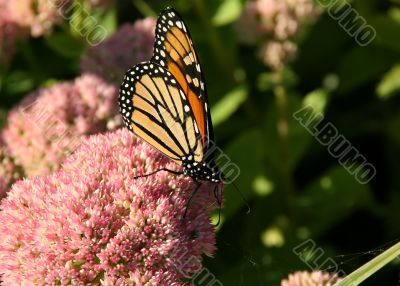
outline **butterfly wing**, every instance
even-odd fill
[[[162,11],[158,19],[156,27],[156,37],[152,61],[159,64],[167,69],[175,78],[185,95],[189,103],[199,130],[204,151],[206,153],[213,141],[213,132],[211,118],[209,111],[205,83],[197,53],[185,24],[177,12],[172,8],[168,7]]]
[[[139,64],[127,71],[119,92],[119,99],[120,111],[123,117],[125,125],[131,130],[147,142],[182,166],[182,160],[192,154],[194,161],[201,162],[203,159],[203,151],[199,128],[194,118],[194,115],[184,92],[174,76],[166,69],[152,62]]]

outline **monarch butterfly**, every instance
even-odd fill
[[[161,12],[156,25],[156,35],[152,58],[147,62],[138,64],[127,71],[119,91],[119,98],[120,112],[128,129],[183,167],[181,172],[170,170],[164,168],[149,174],[136,177],[145,177],[164,170],[172,173],[189,175],[197,184],[197,188],[191,193],[187,205],[200,186],[202,181],[210,181],[218,185],[224,181],[224,175],[215,163],[213,137],[213,128],[207,98],[207,92],[204,79],[199,60],[190,35],[183,20],[173,8],[168,7]],[[215,187],[214,194],[219,204],[221,203]]]

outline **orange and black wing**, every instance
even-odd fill
[[[156,27],[156,36],[153,56],[151,61],[160,65],[168,70],[176,80],[187,99],[199,129],[200,135],[200,139],[203,145],[204,153],[208,150],[213,140],[213,132],[211,118],[208,105],[205,83],[198,56],[189,33],[184,22],[177,12],[172,8],[168,7],[162,11],[158,19]]]
[[[183,161],[189,157],[197,162],[203,162],[203,145],[201,141],[199,126],[196,121],[186,94],[174,76],[167,70],[161,66],[152,62],[148,62],[139,64],[128,70],[121,85],[119,92],[119,99],[120,111],[123,117],[125,125],[132,131],[153,146],[176,162],[181,165]]]

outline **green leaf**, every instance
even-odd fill
[[[379,97],[383,99],[387,99],[388,98],[400,90],[400,65],[395,65],[391,70],[384,75],[381,81],[378,85],[376,90]]]
[[[381,74],[393,65],[393,56],[396,54],[372,45],[367,47],[356,47],[348,51],[346,54],[342,55],[338,69],[338,76],[340,84],[339,83],[338,91],[342,93],[350,92],[357,88],[374,80],[380,78]]]
[[[157,14],[146,1],[142,0],[132,0],[133,4],[141,13],[142,14],[147,17],[157,17]]]
[[[72,37],[72,35],[65,32],[56,32],[46,38],[46,44],[57,53],[62,56],[68,58],[79,58],[83,53],[85,49],[85,43],[76,38]]]
[[[241,105],[247,98],[248,94],[247,88],[244,86],[240,86],[229,92],[217,103],[213,106],[212,111],[212,118],[213,124],[215,127],[230,117]]]
[[[260,74],[257,79],[257,86],[260,91],[265,91],[272,90],[275,86],[279,85],[283,85],[288,88],[296,85],[298,81],[298,77],[294,71],[289,68],[286,68],[279,72],[266,72],[260,73]]]
[[[263,138],[261,130],[257,129],[245,132],[239,137],[225,150],[227,158],[229,158],[231,164],[237,167],[240,172],[240,174],[234,182],[240,191],[246,198],[248,201],[255,193],[252,186],[254,186],[254,181],[261,176],[265,177],[265,170],[263,162],[265,150],[262,138]],[[225,203],[224,206],[223,213],[225,220],[226,220],[245,205],[242,198],[232,184],[227,184],[224,190]],[[223,165],[219,164],[219,165],[225,173],[229,168],[223,169]],[[272,181],[268,178],[264,179],[269,182]],[[251,150],[248,149],[250,145]]]
[[[117,14],[115,9],[106,9],[98,8],[93,11],[92,16],[98,21],[96,25],[97,26],[104,28],[105,31],[107,31],[106,37],[110,36],[112,34],[116,31],[118,24]]]
[[[318,89],[318,90],[313,91],[306,95],[303,101],[302,105],[305,106],[310,106],[312,107],[314,112],[322,114],[324,114],[325,108],[327,104],[329,94],[326,91],[322,89]]]
[[[34,81],[32,75],[33,74],[27,73],[29,72],[19,70],[15,70],[7,76],[5,81],[4,84],[4,89],[6,93],[13,94],[28,92],[30,90],[34,87]]]
[[[4,109],[0,109],[0,130],[2,129],[5,124],[6,120],[7,113]]]
[[[287,94],[287,104],[285,120],[287,123],[288,130],[287,143],[287,150],[283,150],[286,154],[286,158],[282,158],[282,148],[284,148],[285,144],[279,136],[277,129],[279,117],[276,105],[271,105],[266,112],[264,135],[265,134],[265,148],[267,151],[267,156],[274,164],[277,167],[284,163],[288,165],[289,170],[292,170],[305,151],[312,139],[312,137],[308,132],[293,116],[294,113],[302,109],[302,103],[299,96],[292,94]]]
[[[307,222],[307,228],[310,228],[313,236],[324,231],[332,225],[356,210],[371,203],[372,199],[368,186],[364,184],[360,184],[356,179],[341,166],[338,166],[331,169],[319,178],[306,187],[304,194],[297,202],[296,210],[302,221]],[[314,216],[318,212],[318,217]]]
[[[212,20],[212,23],[217,26],[221,26],[229,24],[235,21],[240,15],[242,7],[241,1],[239,0],[225,0],[219,7],[216,12]]]
[[[374,41],[376,44],[384,46],[397,52],[400,52],[400,36],[399,38],[400,23],[396,20],[388,17],[384,14],[380,14],[373,17],[367,18],[368,24],[372,26],[376,31],[376,38]]]

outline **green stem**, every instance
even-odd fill
[[[157,17],[157,14],[145,1],[141,0],[132,0],[133,5],[144,15],[148,17]]]
[[[217,61],[224,71],[224,73],[228,78],[231,82],[235,83],[236,81],[234,74],[235,70],[235,65],[231,60],[216,30],[213,26],[207,14],[206,7],[203,0],[195,0],[194,2],[197,11],[202,22],[214,53]]]
[[[381,268],[393,260],[400,255],[400,242],[399,242],[376,257],[359,268],[347,276],[341,281],[335,284],[334,286],[354,286],[358,285]]]
[[[42,66],[37,60],[37,58],[32,51],[32,50],[27,43],[24,43],[20,42],[19,45],[19,50],[20,50],[23,57],[32,73],[35,84],[37,85],[44,81],[45,77],[43,72],[41,68]]]
[[[287,94],[285,88],[281,83],[274,88],[274,92],[276,103],[278,115],[277,122],[277,130],[279,143],[280,161],[280,174],[281,172],[282,185],[285,190],[289,203],[292,198],[294,194],[294,185],[292,179],[290,167],[289,156],[289,141],[288,134],[289,136],[288,111],[288,101]]]

